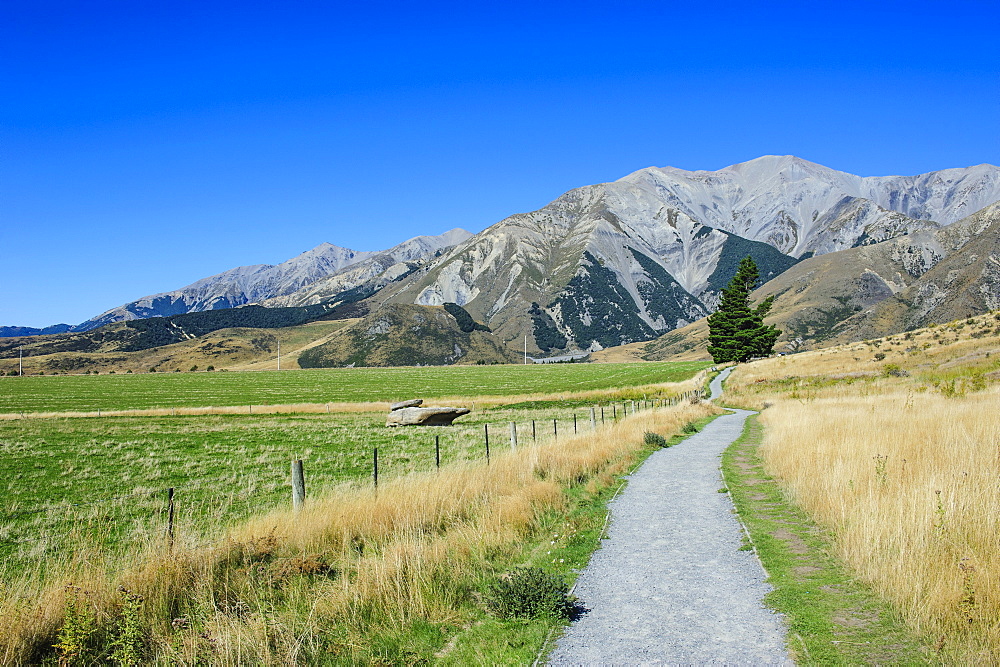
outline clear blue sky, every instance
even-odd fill
[[[1000,2],[601,2],[274,2],[39,2],[3,2],[0,21],[0,326],[76,323],[139,296],[177,288],[237,265],[280,262],[325,241],[360,250],[383,249],[417,234],[436,234],[457,226],[476,232],[513,213],[537,209],[571,188],[615,179],[649,165],[712,170],[767,154],[791,154],[859,175],[913,174],[986,162],[1000,165]]]

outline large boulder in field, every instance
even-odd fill
[[[425,425],[443,426],[452,424],[454,419],[471,412],[468,408],[444,407],[407,407],[399,409],[392,410],[387,417],[386,426]]]

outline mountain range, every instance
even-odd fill
[[[859,332],[861,313],[884,302],[907,303],[925,316],[889,314],[887,304],[867,316],[870,328],[891,320],[901,327],[936,316],[958,284],[985,295],[968,307],[993,308],[996,291],[982,276],[996,270],[995,244],[987,251],[1000,192],[1000,168],[988,164],[912,176],[858,177],[790,156],[767,156],[714,171],[686,171],[670,167],[642,169],[616,181],[573,189],[537,211],[513,215],[474,235],[459,229],[435,237],[418,237],[383,252],[357,252],[326,243],[276,266],[241,266],[170,292],[152,295],[112,309],[70,329],[80,331],[119,321],[237,307],[254,303],[270,307],[326,306],[324,312],[358,316],[396,305],[435,306],[459,304],[505,346],[529,351],[541,356],[647,341],[695,322],[711,312],[740,259],[752,255],[777,296],[774,314],[785,313],[792,339],[814,340],[844,333],[810,318],[808,311],[837,324],[852,317]],[[813,311],[803,310],[802,299],[832,282],[821,266],[839,268],[845,292],[830,296]],[[849,268],[867,263],[872,265],[856,277]],[[800,298],[795,307],[789,293],[797,290]]]

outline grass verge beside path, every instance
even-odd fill
[[[754,415],[747,419],[743,435],[724,452],[722,466],[727,488],[752,542],[744,548],[755,548],[769,575],[768,582],[776,589],[765,598],[765,602],[786,616],[790,623],[790,647],[797,662],[812,664],[927,664],[933,662],[931,654],[893,610],[847,572],[831,554],[831,536],[812,522],[807,516],[785,497],[777,483],[764,470],[757,449],[763,438],[763,428]]]

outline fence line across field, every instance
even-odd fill
[[[174,545],[178,490],[191,489],[191,485],[119,495],[78,503],[63,503],[33,510],[23,510],[9,513],[5,516],[10,519],[71,508],[88,507],[112,501],[138,497],[165,498],[165,506],[159,511],[167,515],[164,533],[169,549]],[[623,413],[622,418],[633,415],[642,410],[675,406],[684,401],[705,396],[708,392],[703,389],[696,389],[667,398],[622,402]],[[306,502],[306,492],[303,460],[297,459],[291,462],[290,482],[292,507],[298,512]],[[36,538],[13,540],[0,538],[0,543],[9,545],[42,542],[69,535],[72,531],[55,534],[46,534]],[[605,405],[594,405],[589,408],[591,432],[596,432],[599,412],[601,425],[605,423]],[[373,487],[377,490],[379,479],[379,456],[378,447],[372,447],[371,470]],[[483,425],[483,438],[486,464],[490,464],[490,423],[486,421]],[[435,435],[433,440],[435,469],[441,469],[441,450],[440,435]],[[517,422],[511,421],[509,425],[511,449],[516,452],[518,446]],[[238,498],[249,502],[258,495],[256,492],[229,496],[230,505]],[[559,440],[558,417],[552,420],[552,440]],[[531,420],[532,443],[537,444],[537,420]],[[579,420],[575,410],[571,415],[574,433],[579,433]],[[612,420],[617,421],[617,404],[612,403]]]

